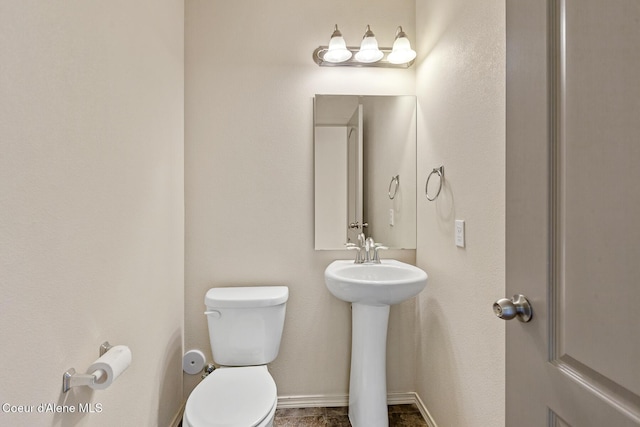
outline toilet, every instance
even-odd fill
[[[192,392],[187,401],[182,423],[183,427],[272,427],[277,403],[277,387],[266,366],[277,357],[283,329],[288,291],[286,286],[212,288],[205,295],[206,313],[213,359],[220,367],[207,376]]]

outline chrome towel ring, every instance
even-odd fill
[[[390,182],[388,192],[389,199],[393,200],[395,197],[397,193],[399,186],[399,175],[395,175],[397,176],[393,176]],[[394,183],[395,183],[395,188],[394,186],[393,195],[391,190]]]
[[[427,178],[425,186],[425,192],[426,198],[430,201],[435,201],[441,192],[444,178],[444,166],[440,166],[439,168],[434,168]],[[434,197],[430,197],[428,191],[428,187],[429,181],[434,174],[437,174],[439,178],[439,182],[438,189]]]

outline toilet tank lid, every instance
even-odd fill
[[[279,305],[285,303],[288,299],[288,287],[284,286],[258,286],[254,287],[228,287],[212,288],[206,293],[205,300],[205,305],[210,308],[251,307],[263,307]]]

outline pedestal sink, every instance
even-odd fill
[[[338,260],[331,263],[325,270],[325,282],[330,292],[339,299],[352,303],[352,344],[349,401],[349,417],[353,427],[388,427],[386,376],[386,339],[390,305],[398,303],[415,296],[425,288],[427,281],[427,274],[417,267],[395,260],[382,260],[380,264],[372,263],[355,264],[353,260]]]

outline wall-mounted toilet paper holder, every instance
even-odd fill
[[[91,374],[77,374],[74,368],[71,368],[63,374],[63,393],[66,393],[70,388],[78,386],[90,386],[101,380],[102,376],[107,374],[102,370],[98,370]],[[108,341],[106,341],[100,345],[99,351],[100,357],[102,356],[113,347]]]

